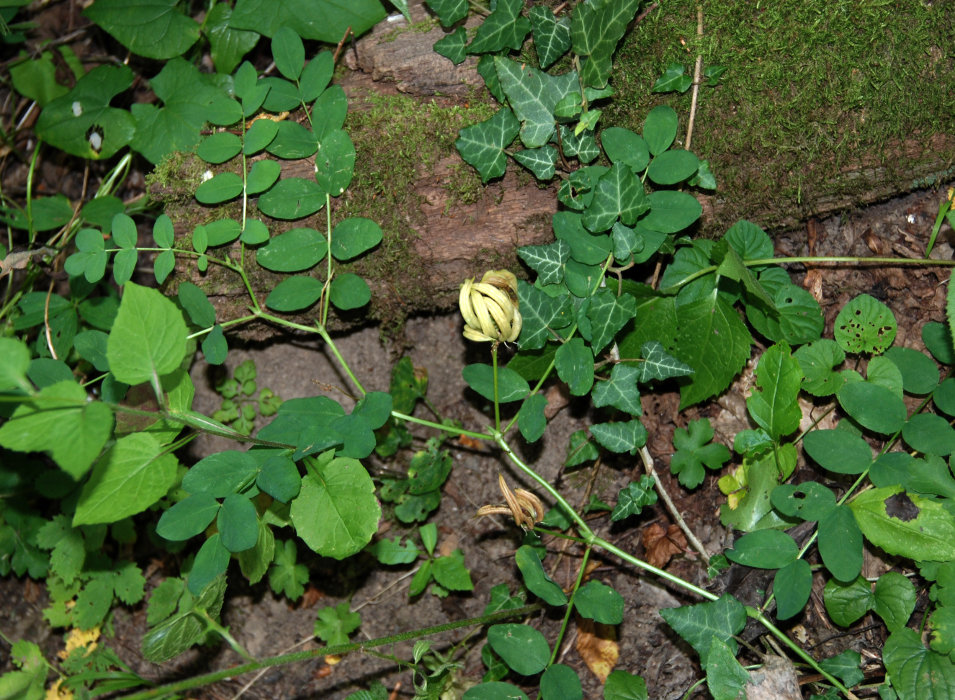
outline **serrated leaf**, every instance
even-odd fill
[[[348,635],[357,629],[361,623],[361,617],[359,613],[350,611],[350,601],[344,601],[336,606],[320,608],[317,613],[317,618],[314,625],[314,634],[330,646],[344,645],[348,643]]]
[[[125,286],[123,297],[109,337],[107,355],[112,374],[119,380],[127,384],[134,385],[149,381],[158,382],[158,378],[177,369],[185,356],[187,329],[179,309],[158,291],[130,283]]]
[[[303,564],[297,563],[297,549],[294,540],[288,540],[284,542],[279,542],[276,547],[274,563],[269,570],[269,585],[274,592],[284,595],[293,601],[300,598],[304,591],[304,584],[309,581],[308,568]]]

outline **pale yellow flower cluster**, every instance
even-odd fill
[[[485,342],[514,342],[519,337],[522,325],[522,319],[518,309],[517,292],[517,281],[514,274],[506,270],[487,271],[480,282],[475,282],[473,278],[466,280],[460,288],[459,305],[461,313],[465,320],[464,337],[472,341]]]

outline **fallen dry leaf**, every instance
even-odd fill
[[[614,626],[597,623],[592,620],[577,617],[578,633],[576,644],[577,652],[590,670],[603,683],[616,664],[619,656],[619,647],[616,637],[616,630]]]
[[[686,550],[687,542],[683,533],[677,525],[670,525],[666,531],[657,523],[653,523],[643,531],[642,540],[647,562],[658,568],[664,568],[673,556]]]

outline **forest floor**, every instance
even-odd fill
[[[311,558],[305,595],[295,604],[273,594],[264,581],[251,588],[234,572],[222,616],[234,636],[255,658],[322,646],[312,633],[317,609],[347,601],[361,616],[361,626],[351,639],[358,641],[482,615],[491,587],[504,582],[513,593],[521,582],[512,557],[523,533],[504,517],[476,519],[479,506],[500,501],[496,476],[501,471],[513,485],[523,483],[496,451],[469,443],[451,442],[453,469],[436,514],[440,551],[462,549],[475,591],[441,598],[428,593],[409,599],[408,588],[413,566],[383,567],[365,553],[342,562]],[[625,599],[625,620],[616,630],[591,630],[574,621],[558,658],[579,671],[587,698],[601,697],[600,683],[586,662],[597,636],[607,637],[618,654],[616,668],[643,675],[653,699],[681,698],[702,675],[695,655],[666,625],[657,611],[694,601],[610,557],[599,558],[589,576],[612,585]],[[374,326],[335,339],[367,390],[387,390],[392,364],[402,352],[429,375],[428,397],[439,414],[479,430],[492,421],[488,404],[467,389],[460,372],[465,363],[486,361],[487,346],[464,342],[458,315],[410,319],[400,339],[383,340]],[[731,545],[733,535],[719,524],[719,507],[725,500],[712,473],[698,489],[686,492],[668,472],[674,429],[699,415],[711,418],[718,440],[731,447],[732,435],[749,426],[744,402],[753,375],[750,367],[720,399],[680,414],[677,392],[662,390],[643,396],[644,418],[656,470],[686,521],[712,556]],[[778,254],[920,256],[944,192],[925,191],[776,235]],[[834,316],[847,300],[864,291],[889,304],[900,324],[896,344],[921,349],[920,329],[927,321],[944,321],[946,273],[940,269],[844,268],[790,271],[822,302],[830,334]],[[371,652],[362,652],[335,659],[320,658],[222,682],[192,695],[201,698],[341,698],[378,680],[402,697],[414,695],[411,674]],[[759,603],[769,581],[757,571],[734,566],[712,581],[659,504],[621,523],[611,524],[607,512],[594,512],[590,524],[600,535],[638,556],[654,558],[667,570],[716,593],[731,592],[746,603]],[[569,434],[588,425],[588,417],[577,404],[553,392],[548,396],[556,414],[543,441],[525,449],[524,458],[581,508],[594,496],[612,504],[619,489],[643,473],[640,462],[599,463],[571,470],[562,468]],[[285,399],[325,394],[345,403],[346,379],[338,373],[325,350],[312,342],[290,337],[230,350],[228,370],[249,358],[255,361],[259,382]],[[141,675],[162,682],[240,663],[241,659],[225,645],[193,650],[163,668],[144,663],[138,649],[146,627],[146,605],[116,610],[107,643]],[[814,595],[813,602],[785,628],[818,658],[850,649],[858,650],[877,669],[885,630],[870,613],[849,629],[833,628],[822,611],[821,595]],[[9,639],[32,638],[53,654],[62,644],[42,620],[46,594],[41,584],[9,577],[0,583],[0,629]],[[484,671],[480,658],[482,634],[466,628],[432,638],[437,650],[455,650],[463,679],[477,680]],[[581,552],[563,541],[546,539],[550,575],[564,587],[572,585]],[[192,372],[198,391],[195,408],[208,414],[222,401],[213,389],[218,374],[199,360]],[[149,590],[179,570],[176,556],[145,550],[136,556],[149,573]],[[191,445],[189,459],[230,447],[214,438],[201,438]],[[864,575],[876,576],[894,564],[867,550]],[[561,618],[542,613],[525,621],[550,633],[556,633]],[[391,463],[371,463],[373,474],[405,469],[406,453]],[[387,517],[378,535],[391,538],[409,531]],[[378,650],[407,660],[411,655],[411,641]],[[945,226],[935,256],[951,258],[950,229]],[[767,652],[753,636],[753,651]],[[435,418],[422,404],[418,415]]]

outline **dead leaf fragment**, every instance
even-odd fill
[[[616,630],[614,626],[598,623],[588,619],[578,617],[578,634],[576,644],[577,652],[590,670],[603,683],[616,665],[619,655],[619,646],[617,640]]]
[[[643,531],[642,540],[648,563],[658,568],[664,568],[674,555],[684,552],[688,546],[684,535],[678,526],[674,524],[670,525],[666,531],[657,523],[653,523]]]

